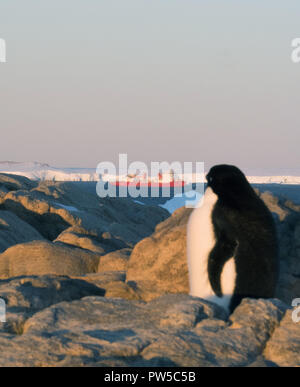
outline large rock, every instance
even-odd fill
[[[271,338],[267,343],[266,347],[264,351],[264,357],[269,361],[279,366],[286,367],[296,366],[300,367],[300,322],[293,321],[292,316],[292,310],[288,310],[285,315],[279,326],[277,326]]]
[[[0,254],[8,248],[19,243],[23,243],[35,240],[42,240],[43,238],[38,232],[38,231],[12,213],[8,211],[0,211]]]
[[[53,242],[60,242],[72,246],[76,246],[93,252],[102,255],[106,253],[106,246],[102,246],[101,243],[92,238],[90,235],[85,234],[86,230],[82,230],[77,227],[71,227],[61,233]]]
[[[189,288],[186,252],[186,223],[191,210],[182,208],[173,213],[171,217],[159,225],[158,225],[154,234],[138,243],[133,250],[128,265],[126,281],[131,282],[135,282],[140,289],[141,295],[146,301],[165,293],[188,293]]]
[[[0,255],[0,278],[5,278],[29,275],[43,275],[47,274],[68,275],[82,275],[88,273],[96,272],[99,262],[99,256],[93,253],[80,249],[52,243],[45,241],[35,241],[23,244],[19,244],[8,249]]]
[[[99,254],[104,255],[115,250],[126,248],[128,245],[131,246],[130,241],[127,245],[126,238],[121,238],[117,237],[109,232],[105,231],[104,227],[97,230],[82,225],[80,226],[74,226],[67,229],[60,234],[53,242],[60,242],[68,245],[75,246],[92,251]],[[95,219],[95,224],[99,223],[98,219]]]
[[[276,300],[253,300],[245,299],[228,321],[222,309],[216,305],[185,295],[168,295],[148,303],[137,301],[98,297],[85,297],[80,300],[56,304],[36,313],[25,321],[18,335],[4,333],[0,333],[0,344],[2,351],[0,366],[165,366],[244,366],[256,364],[277,365],[276,361],[267,359],[264,354],[288,307]],[[295,364],[296,360],[289,357],[284,364]]]

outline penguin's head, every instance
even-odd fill
[[[238,195],[250,194],[252,195],[254,191],[242,171],[238,168],[234,166],[230,165],[223,164],[221,165],[217,165],[211,168],[206,177],[207,181],[207,187],[211,187],[211,188],[217,196],[221,198],[225,198],[235,197]]]

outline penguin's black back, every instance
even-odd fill
[[[278,274],[278,245],[275,224],[271,212],[255,192],[242,172],[236,167],[228,165],[220,165],[212,168],[207,176],[208,184],[217,195],[218,199],[212,213],[212,219],[217,242],[215,248],[210,255],[208,267],[210,281],[213,289],[218,296],[222,296],[220,283],[222,268],[228,259],[234,257],[236,269],[236,277],[234,293],[231,300],[230,312],[236,307],[244,297],[259,298],[270,298],[274,296]]]

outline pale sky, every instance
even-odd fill
[[[204,161],[208,166],[219,163],[232,163],[244,169],[262,173],[266,171],[300,171],[299,153],[300,137],[300,65],[291,62],[291,40],[300,36],[300,0],[294,0],[218,0],[10,0],[0,2],[0,38],[5,39],[7,47],[7,63],[0,63],[0,160],[27,161],[39,161],[62,167],[95,167],[100,161],[117,161],[119,153],[127,153],[129,161]]]

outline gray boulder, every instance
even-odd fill
[[[24,321],[39,311],[59,302],[76,300],[91,295],[96,295],[100,296],[104,295],[104,290],[83,280],[70,278],[62,276],[53,276],[41,276],[21,277],[5,280],[0,280],[0,295],[6,304],[6,318],[7,322],[3,324],[0,323],[0,332],[9,332],[15,334],[21,334],[23,330]]]
[[[96,272],[99,262],[99,256],[93,253],[80,249],[52,243],[45,241],[35,241],[22,244],[18,244],[8,249],[0,255],[0,278],[5,278],[29,275],[43,275],[47,274],[66,275],[82,275],[88,273]]]
[[[14,214],[8,211],[4,211],[0,210],[0,254],[8,248],[19,243],[23,243],[28,242],[34,240],[43,240],[44,238],[39,234],[37,230],[19,218]]]
[[[143,299],[150,300],[162,294],[169,293],[188,293],[189,288],[188,279],[188,273],[186,253],[186,223],[191,210],[182,208],[173,213],[171,217],[157,226],[155,231],[151,236],[144,239],[135,246],[129,260],[126,279],[130,283],[134,282],[140,290]]]
[[[62,241],[80,247],[82,243],[88,246],[90,242],[82,241],[82,236],[92,239],[90,243],[94,249],[97,243],[104,249],[105,253],[118,249],[134,246],[137,242],[153,232],[156,225],[168,217],[169,213],[160,207],[146,206],[138,204],[128,198],[107,198],[101,199],[95,194],[90,193],[77,185],[69,182],[60,183],[56,182],[41,182],[39,186],[30,190],[20,190],[7,193],[2,200],[2,208],[12,212],[36,229],[47,239],[52,241],[58,238]],[[65,231],[67,232],[59,237]]]

